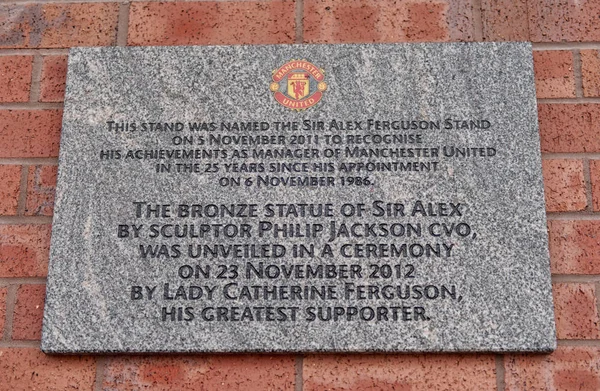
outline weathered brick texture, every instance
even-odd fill
[[[138,356],[111,358],[105,368],[102,389],[129,391],[144,389],[163,391],[176,389],[181,391],[208,390],[249,390],[256,389],[294,391],[294,365],[295,361],[293,356],[242,355],[226,356],[218,355],[196,356],[183,356],[179,355],[170,357],[142,357]]]
[[[41,339],[41,334],[44,302],[45,296],[45,285],[22,285],[18,288],[13,323],[12,338],[16,340],[37,340]]]
[[[67,56],[44,56],[40,86],[40,101],[45,102],[60,102],[64,100],[65,89],[66,85],[67,61]]]
[[[0,215],[15,215],[17,212],[22,166],[18,165],[0,165],[0,183],[2,184],[0,187]]]
[[[118,3],[56,3],[34,4],[10,4],[0,5],[0,48],[63,48],[75,46],[100,46],[111,45],[116,42],[116,31],[118,19]]]
[[[524,41],[528,40],[529,34],[527,12],[527,0],[482,0],[481,3],[482,15],[481,13],[483,32],[483,39],[487,41]]]
[[[586,97],[600,97],[600,50],[581,50],[580,52],[582,67],[582,81],[583,95]]]
[[[600,160],[593,160],[589,162],[590,166],[590,171],[591,183],[592,197],[593,201],[592,202],[594,211],[600,211]]]
[[[575,84],[573,58],[573,53],[570,51],[536,51],[533,53],[537,98],[571,98],[575,97]]]
[[[295,42],[295,30],[294,1],[280,1],[256,2],[252,1],[244,2],[210,2],[133,2],[130,9],[128,43],[132,45],[174,45],[239,44],[278,44]]]
[[[598,339],[600,336],[600,332],[598,315],[594,284],[588,283],[554,283],[553,288],[555,307],[555,314],[557,330],[557,337],[560,339]]]
[[[44,277],[47,275],[50,238],[50,224],[32,224],[30,225],[0,225],[0,277]]]
[[[565,391],[592,391],[600,389],[600,348],[589,346],[575,347],[559,346],[555,353],[547,355],[532,354],[508,355],[504,359],[506,368],[505,375],[506,391],[546,391],[550,390]]]
[[[600,3],[594,0],[482,0],[482,12],[483,34],[485,40],[494,41],[521,41],[526,40],[534,42],[575,42],[598,41],[600,37],[600,27],[597,16],[600,11]]]
[[[576,152],[600,152],[600,108],[600,104],[589,103],[591,104],[539,104],[538,109],[541,143],[542,152],[561,152],[565,153]]]
[[[6,319],[6,301],[7,297],[8,289],[7,287],[0,287],[0,338],[2,337],[4,330],[5,323]]]
[[[304,41],[311,43],[327,43],[394,42],[411,42],[473,40],[472,18],[472,9],[467,1],[398,1],[386,0],[380,1],[358,0],[304,0]]]
[[[62,115],[62,110],[0,110],[0,158],[6,157],[10,158],[19,157],[54,157],[58,156]]]
[[[0,348],[0,389],[15,391],[26,391],[35,390],[54,391],[77,390],[92,390],[95,378],[95,357],[61,356],[50,356],[46,355],[36,348]]]
[[[600,3],[595,0],[527,0],[528,7],[529,25],[530,34],[529,39],[534,42],[560,42],[569,41],[573,42],[588,41],[596,41],[600,40],[600,23],[598,23],[598,16],[600,13]]]
[[[34,215],[51,216],[53,212],[54,199],[57,175],[57,166],[28,166],[28,178],[26,200],[24,214],[34,216]]]
[[[304,359],[304,391],[314,391],[327,390],[331,391],[354,390],[368,391],[385,390],[399,390],[422,391],[440,390],[444,389],[468,391],[493,390],[496,384],[495,371],[495,360],[493,355],[457,355],[446,354],[442,355],[321,355],[309,356]]]
[[[552,272],[556,274],[600,274],[600,221],[594,221],[592,220],[584,221],[553,220],[548,222],[549,232],[549,244]]]
[[[0,56],[0,102],[25,102],[29,101],[30,95],[30,89],[32,77],[32,70],[33,56]]]
[[[579,160],[555,159],[551,160],[543,160],[542,165],[544,181],[546,204],[546,211],[553,212],[581,211],[585,209],[587,204],[586,189],[583,171],[583,162]]]

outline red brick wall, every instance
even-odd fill
[[[0,390],[101,390],[168,389],[187,390],[222,389],[231,390],[499,390],[600,390],[600,0],[301,0],[148,2],[117,0],[104,2],[100,0],[4,0],[0,6]],[[46,274],[68,47],[74,46],[318,43],[364,42],[488,41],[523,40],[533,41],[551,256],[559,349],[551,355],[508,354],[312,355],[76,356],[47,356],[39,351]]]

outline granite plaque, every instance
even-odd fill
[[[527,43],[457,43],[437,44],[96,48],[74,49],[70,51],[42,345],[44,352],[193,352],[550,351],[556,348],[531,48]]]

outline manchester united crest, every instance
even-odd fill
[[[292,60],[273,71],[272,81],[270,85],[270,90],[274,93],[274,97],[281,105],[294,110],[304,110],[315,105],[322,99],[323,93],[327,88],[327,84],[324,81],[324,70],[305,60]]]

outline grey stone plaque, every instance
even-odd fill
[[[531,48],[527,43],[440,44],[97,48],[73,49],[70,54],[42,345],[44,352],[83,352],[502,351],[550,351],[556,348]]]

